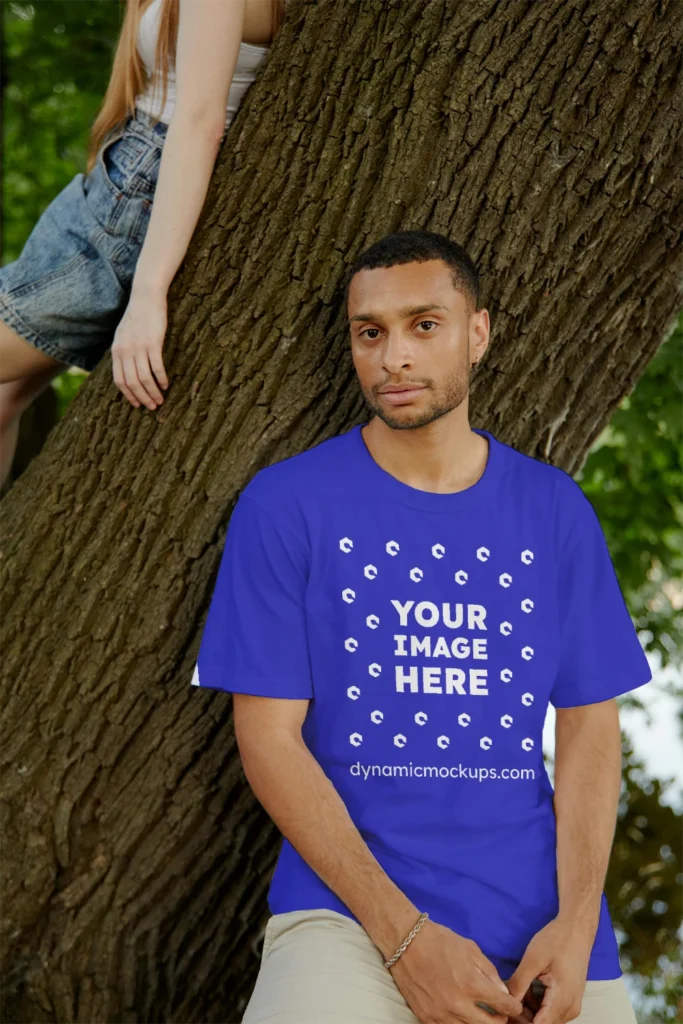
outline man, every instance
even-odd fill
[[[636,1021],[626,991],[603,887],[613,836],[622,769],[616,696],[650,681],[650,669],[625,606],[597,515],[579,487],[566,472],[518,452],[485,430],[469,428],[468,375],[489,346],[489,312],[480,308],[477,269],[461,247],[437,233],[410,231],[387,236],[361,255],[349,274],[347,298],[352,356],[363,394],[374,415],[369,422],[259,471],[242,492],[233,513],[192,682],[233,692],[236,735],[247,780],[284,837],[268,896],[270,911],[258,980],[242,1021],[248,1024],[459,1021],[469,1024],[533,1020],[538,1024],[632,1024]],[[541,735],[549,701],[557,710],[555,791],[545,771]]]

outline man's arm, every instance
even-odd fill
[[[558,915],[531,938],[519,965],[508,982],[510,992],[522,997],[535,977],[540,978],[546,986],[541,1007],[534,1012],[534,1024],[557,1024],[575,1019],[580,1014],[588,967],[599,919],[601,898],[614,835],[621,780],[621,741],[617,706],[614,697],[602,702],[556,709],[556,726],[554,801],[556,821],[556,844],[559,906]]]
[[[598,703],[556,710],[554,804],[557,823],[557,862],[560,918],[568,922],[577,936],[584,935],[588,951],[592,947],[599,918],[601,898],[614,836],[622,773],[621,739],[618,712],[615,698]]]
[[[300,732],[310,701],[278,699],[233,693],[235,731],[245,775],[257,798],[284,836],[290,840],[303,858],[359,920],[385,959],[389,959],[417,921],[421,912],[389,877],[371,852],[351,818],[341,797],[305,744]]]
[[[304,742],[300,731],[308,709],[308,699],[282,699],[233,692],[235,732],[244,770],[254,794],[286,838],[309,865],[353,913],[387,961],[417,921],[421,910],[390,879],[363,839],[338,792]],[[491,1011],[478,1008],[485,1004],[502,1015],[521,1013],[522,1001],[511,996],[495,967],[474,942],[429,919],[391,969],[395,982],[419,1021],[463,1020],[485,1024]]]

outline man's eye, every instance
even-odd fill
[[[374,328],[369,328],[361,331],[359,336],[362,337],[369,334],[369,332],[375,332],[375,334],[379,333],[378,329]],[[434,326],[438,326],[436,322],[427,320],[422,320],[424,321],[419,322],[418,326],[421,326],[425,324],[433,324]],[[368,340],[376,340],[376,337],[369,338],[368,336]],[[426,333],[434,333],[429,331]]]

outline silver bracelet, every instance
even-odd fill
[[[416,924],[412,929],[409,934],[403,942],[398,948],[394,955],[388,960],[384,962],[384,967],[389,968],[395,963],[405,950],[414,937],[417,932],[428,918],[428,912],[423,912],[420,916]]]

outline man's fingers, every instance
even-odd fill
[[[508,992],[508,987],[505,982],[501,979],[495,967],[491,961],[482,954],[474,960],[474,967],[484,975],[484,977],[497,987],[501,991]]]
[[[521,1000],[514,997],[508,992],[505,984],[499,977],[495,980],[485,974],[481,984],[477,985],[477,1005],[484,1003],[502,1015],[508,1016],[521,1013],[523,1008]],[[477,963],[477,968],[482,969]]]
[[[518,1015],[514,1014],[508,1015],[508,1024],[527,1024],[534,1021],[534,1013],[526,1004],[523,1008],[522,1013]]]
[[[561,988],[556,984],[551,984],[546,989],[541,1006],[533,1019],[535,1024],[554,1024],[558,1021],[567,1022],[576,1018],[580,1013],[580,1006],[576,1013],[571,1012],[566,997]]]
[[[543,994],[543,1001],[540,1009],[533,1021],[537,1024],[564,1024],[560,1020],[559,1013],[557,985],[550,983]]]
[[[520,1014],[514,1013],[508,1015],[508,1024],[526,1024],[534,1020],[534,1010],[532,1005],[525,1000],[522,1001],[522,1009]]]
[[[547,969],[548,965],[545,961],[539,962],[537,958],[524,957],[513,974],[507,979],[506,984],[510,993],[521,1000],[527,992],[531,984],[531,982]]]
[[[475,998],[473,1002],[476,1009],[471,1009],[463,1016],[468,1024],[502,1024],[516,1020],[526,1024],[534,1018],[527,1018],[522,1015],[512,1014],[502,1008],[499,999]],[[461,1014],[463,1009],[458,1009]]]

